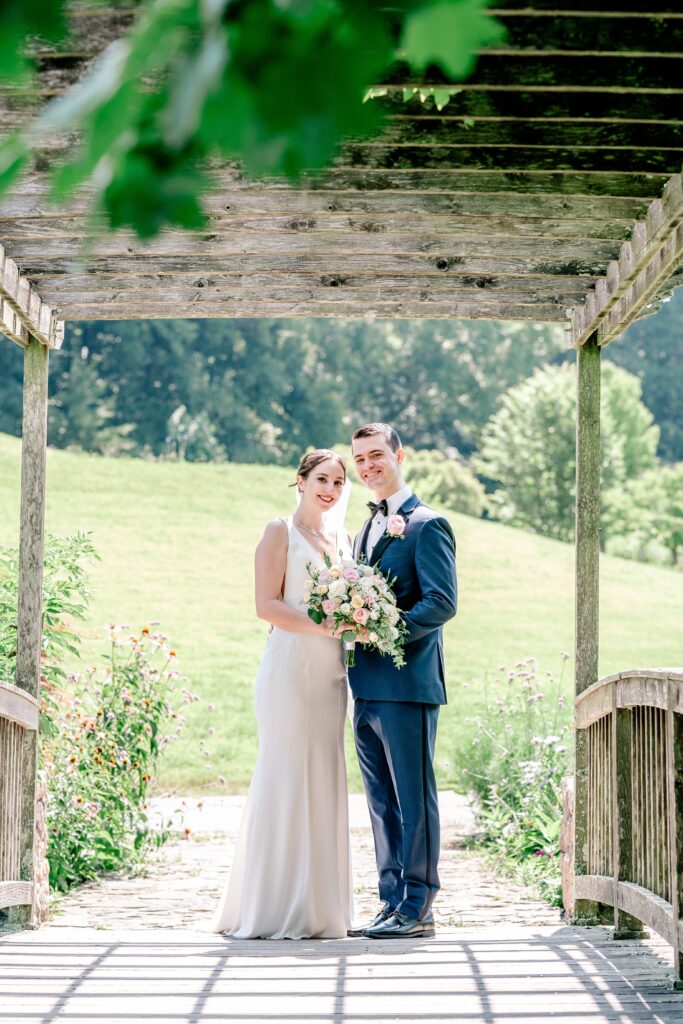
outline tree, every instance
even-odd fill
[[[466,464],[439,451],[429,450],[415,451],[407,450],[406,474],[409,481],[422,500],[438,508],[444,508],[463,514],[480,517],[486,505],[486,498],[483,486]]]
[[[446,81],[463,79],[474,66],[478,49],[503,39],[503,26],[484,11],[488,0],[400,0],[392,6],[353,0],[149,0],[125,38],[108,47],[90,74],[0,146],[0,194],[27,169],[36,150],[55,132],[80,131],[84,141],[72,159],[56,171],[55,190],[62,199],[87,182],[94,191],[94,208],[104,213],[110,229],[129,225],[142,237],[151,237],[167,224],[199,229],[205,221],[198,197],[207,185],[209,160],[241,160],[249,174],[298,177],[303,170],[327,166],[343,138],[373,135],[381,128],[382,114],[368,89],[381,80],[400,56],[412,76],[437,65]],[[0,77],[14,82],[26,79],[30,63],[18,56],[27,37],[37,34],[56,42],[65,36],[67,0],[0,2]],[[444,85],[422,89],[445,105],[452,91]]]
[[[644,402],[652,412],[661,429],[658,455],[666,461],[683,461],[683,418],[680,414],[680,397],[683,386],[683,288],[678,288],[670,301],[662,306],[655,316],[640,320],[631,325],[620,340],[606,349],[606,356],[620,366],[635,374],[641,382]]]
[[[571,540],[574,531],[576,386],[574,368],[566,365],[537,369],[529,379],[507,391],[502,398],[500,406],[485,428],[480,453],[474,465],[495,487],[489,502],[502,520],[563,540]],[[659,433],[652,416],[640,399],[639,381],[622,369],[608,363],[602,367],[601,470],[603,486],[607,489],[641,474],[656,464],[656,450]]]
[[[677,565],[683,545],[683,463],[648,470],[636,479],[630,480],[607,491],[603,500],[602,524],[607,539],[620,538],[633,541],[638,557],[647,561],[647,547],[654,542],[669,551],[673,565]]]

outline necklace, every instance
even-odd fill
[[[293,520],[295,524],[303,530],[315,537],[322,539],[326,539],[326,535],[322,531],[318,531],[310,528],[303,524],[300,519],[293,515]]]

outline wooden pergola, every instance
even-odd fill
[[[64,321],[158,317],[346,317],[523,319],[564,323],[568,344],[578,350],[576,624],[577,761],[576,766],[576,914],[585,918],[611,904],[619,933],[637,934],[644,920],[683,950],[683,767],[681,760],[683,673],[646,671],[598,682],[598,588],[600,352],[636,318],[654,312],[683,276],[683,9],[679,3],[608,0],[597,10],[585,0],[562,12],[552,0],[512,0],[491,12],[507,25],[506,45],[482,53],[475,72],[440,111],[417,92],[405,102],[404,89],[442,83],[437,73],[416,84],[397,66],[379,99],[390,115],[385,133],[371,142],[347,140],[332,168],[293,187],[276,180],[249,181],[237,165],[214,167],[206,204],[211,224],[205,233],[167,232],[144,246],[127,233],[103,235],[85,255],[87,191],[59,210],[48,202],[48,171],[75,140],[54,137],[38,156],[31,172],[0,205],[0,331],[25,348],[20,600],[17,657],[17,690],[0,689],[0,727],[0,752],[24,750],[0,783],[0,795],[17,810],[0,837],[0,905],[30,906],[34,896],[32,860],[36,701],[39,692],[42,553],[48,352],[61,344]],[[60,50],[34,43],[40,71],[35,87],[0,94],[3,133],[86,73],[89,63],[130,24],[134,10],[76,4],[71,41]]]

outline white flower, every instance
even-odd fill
[[[329,586],[329,593],[331,597],[339,597],[344,598],[347,594],[347,584],[345,580],[341,579],[335,579]]]
[[[347,602],[341,604],[339,611],[344,615],[349,615],[352,610],[352,605]]]
[[[377,643],[379,639],[378,634],[372,631],[369,635],[369,641],[372,643]]]

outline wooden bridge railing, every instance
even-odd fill
[[[17,687],[0,683],[0,909],[21,906],[32,906],[34,891],[33,851],[33,836],[35,780],[35,739],[38,727],[38,702],[34,697]]]
[[[598,681],[576,697],[577,742],[585,749],[585,777],[577,782],[576,871],[574,897],[614,907],[616,936],[637,935],[643,922],[668,941],[674,949],[677,988],[681,986],[683,963],[683,719],[683,669],[627,671]],[[586,803],[578,816],[579,791]]]

